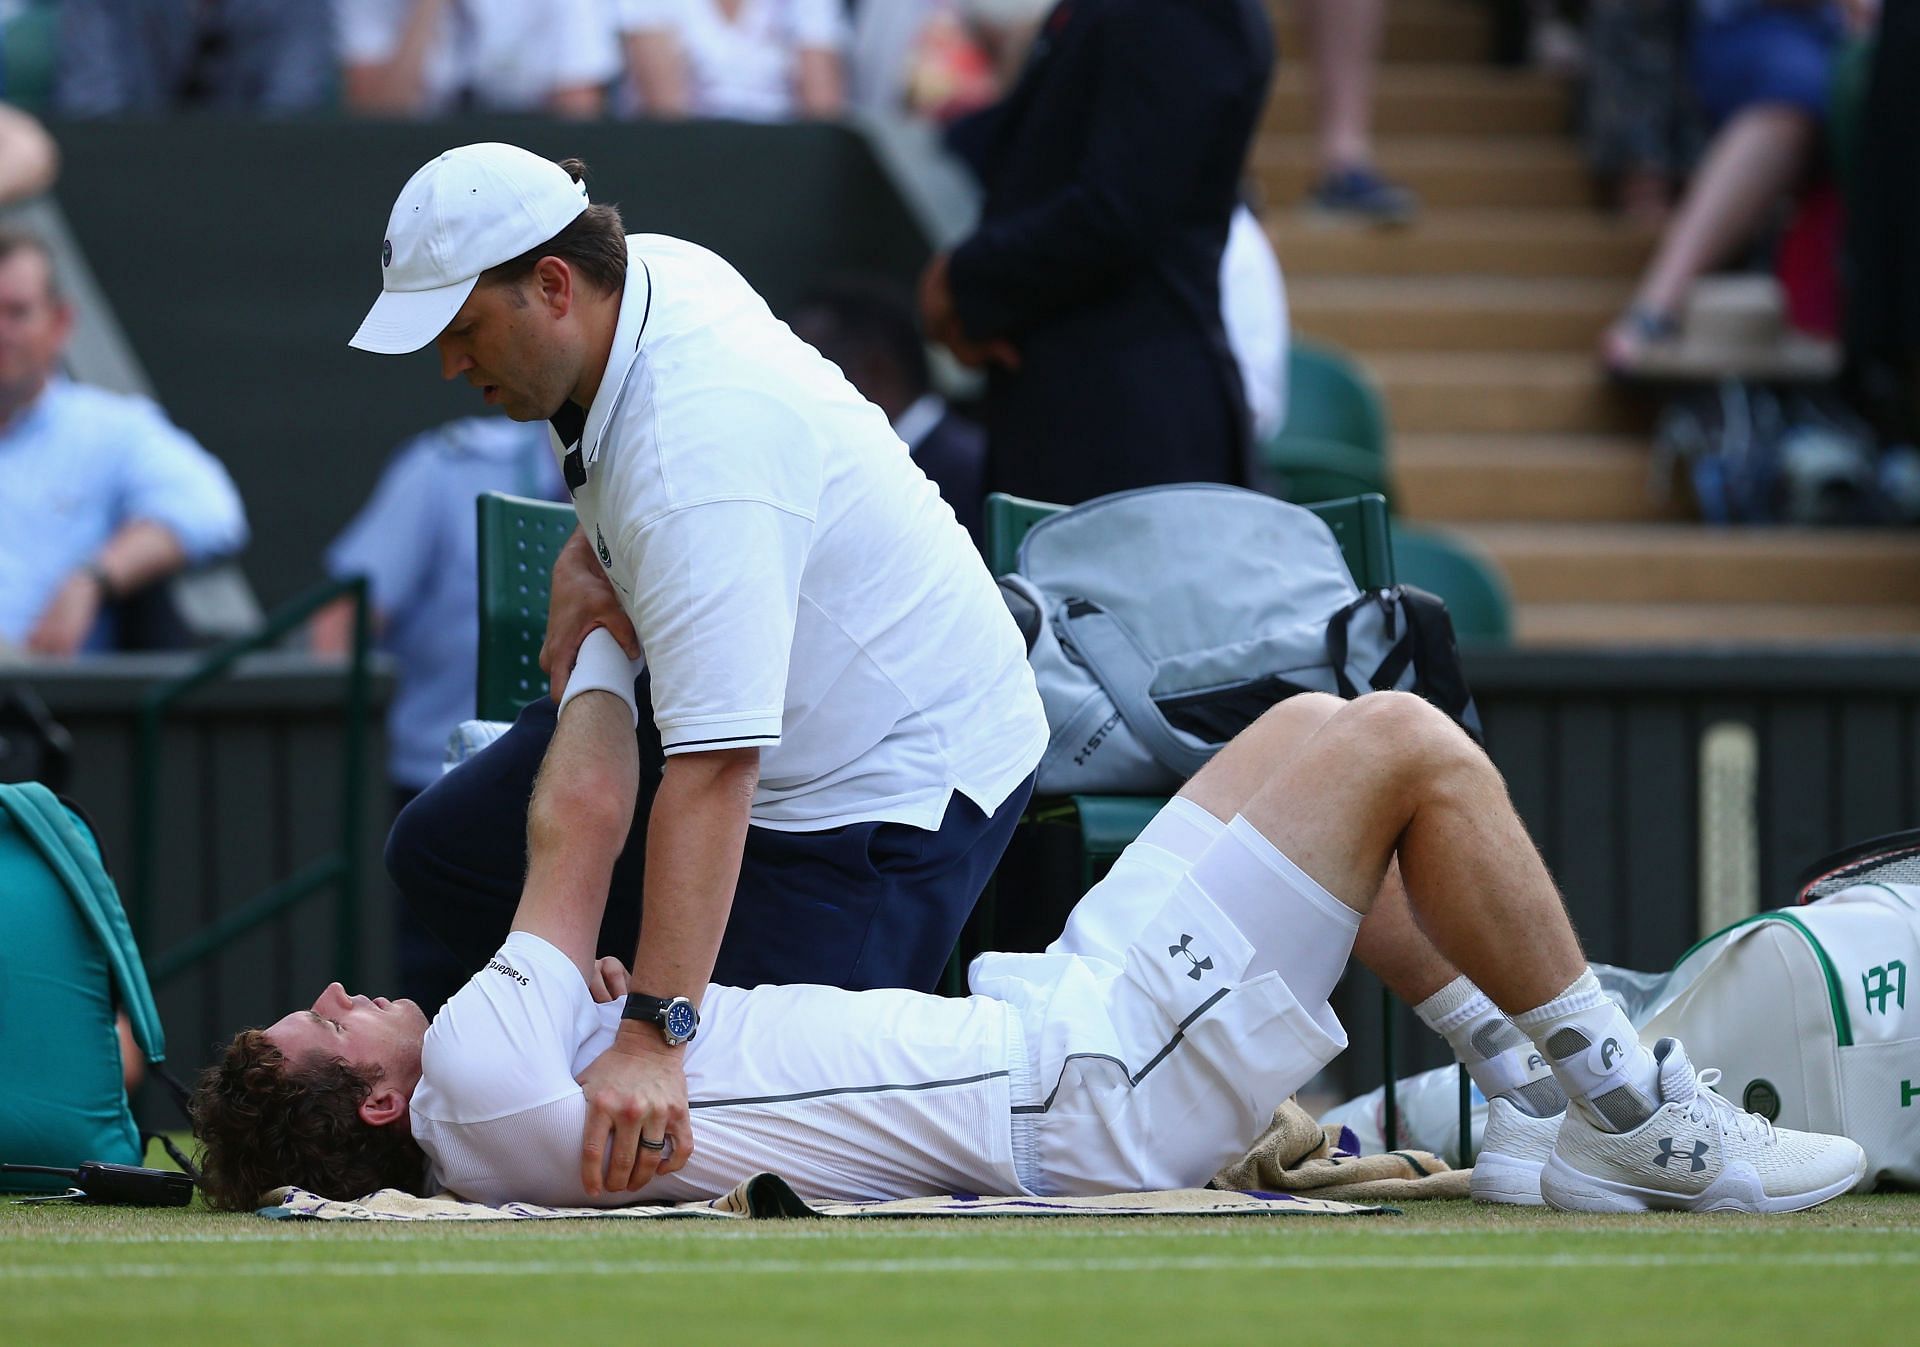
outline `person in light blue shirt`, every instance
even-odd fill
[[[46,243],[25,231],[0,228],[0,647],[58,656],[107,645],[105,613],[110,606],[186,568],[237,552],[248,539],[240,496],[225,468],[149,400],[72,383],[56,375],[74,318],[57,287]]]
[[[370,498],[326,553],[326,568],[333,577],[366,576],[379,646],[393,655],[398,667],[397,687],[388,711],[389,774],[396,812],[440,775],[447,739],[458,724],[474,715],[478,633],[477,496],[490,490],[550,500],[566,498],[564,484],[549,445],[546,425],[492,416],[457,420],[415,437],[397,450]],[[401,980],[408,996],[424,1005],[438,1005],[469,973],[403,910],[400,927]],[[344,653],[350,639],[351,609],[337,604],[318,616],[311,644],[318,653]]]

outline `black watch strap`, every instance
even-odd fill
[[[699,1016],[688,997],[660,998],[637,992],[627,994],[621,1015],[622,1019],[654,1024],[660,1030],[663,1040],[670,1046],[680,1046],[697,1035]]]

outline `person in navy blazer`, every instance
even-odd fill
[[[1245,398],[1220,318],[1219,267],[1247,151],[1263,106],[1274,53],[1271,29],[1259,0],[1062,0],[1044,20],[1021,79],[1002,103],[953,127],[949,143],[976,171],[987,192],[981,222],[970,238],[930,262],[919,287],[926,333],[968,364],[991,370],[986,408],[989,488],[1066,504],[1140,485],[1193,480],[1243,482],[1251,440]]]

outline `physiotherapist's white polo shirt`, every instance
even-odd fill
[[[866,820],[937,828],[956,789],[990,814],[1036,766],[1049,734],[1018,630],[970,539],[878,409],[861,397],[835,366],[793,335],[733,268],[707,249],[662,235],[635,235],[612,355],[578,442],[586,479],[573,490],[579,520],[635,625],[651,677],[653,712],[666,754],[757,746],[763,753],[751,820],[758,826],[808,832]],[[563,466],[569,449],[557,429],[552,438]]]

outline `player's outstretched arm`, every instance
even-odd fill
[[[626,843],[638,793],[638,753],[634,737],[632,703],[609,691],[593,690],[574,697],[562,709],[534,789],[528,816],[528,875],[512,927],[540,936],[567,955],[590,983],[595,972],[597,939],[614,865]]]

